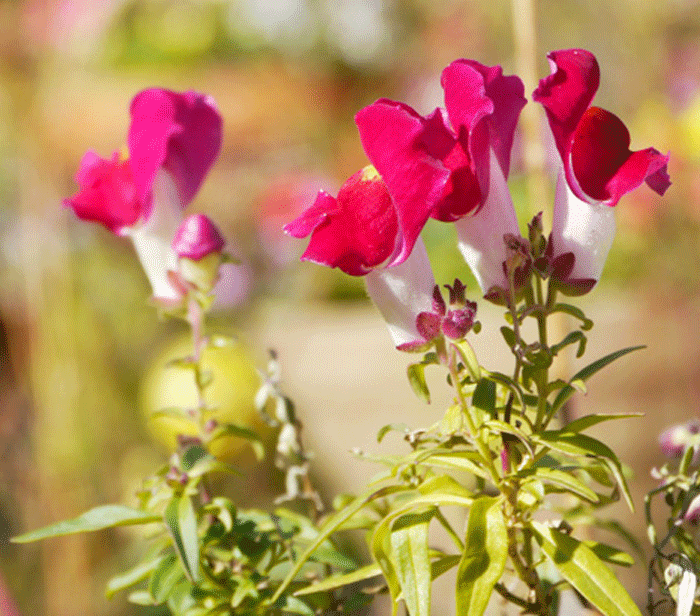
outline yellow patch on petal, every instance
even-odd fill
[[[373,165],[368,165],[362,169],[361,176],[361,181],[367,181],[367,182],[371,181],[382,180],[381,176]]]
[[[118,159],[120,163],[126,162],[130,158],[130,154],[127,145],[123,145],[118,152]]]

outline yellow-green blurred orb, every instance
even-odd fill
[[[150,363],[141,384],[139,395],[140,406],[149,430],[155,439],[173,451],[176,447],[177,434],[195,435],[199,432],[196,423],[183,418],[164,416],[151,417],[153,413],[172,407],[188,409],[197,407],[197,394],[193,370],[177,366],[167,366],[168,362],[186,357],[192,353],[191,337],[183,335],[166,346]],[[265,428],[255,408],[254,401],[255,394],[260,385],[260,378],[245,348],[240,343],[234,342],[224,346],[207,348],[202,352],[201,362],[203,370],[211,372],[212,380],[203,393],[207,404],[216,408],[206,416],[215,419],[220,423],[233,423],[263,433]],[[234,437],[226,437],[212,441],[209,451],[218,458],[228,459],[236,457],[247,444],[245,439]]]

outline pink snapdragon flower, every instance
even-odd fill
[[[630,134],[623,122],[610,112],[590,105],[598,88],[600,72],[596,59],[590,52],[578,49],[549,52],[548,57],[552,70],[552,74],[541,81],[532,98],[544,106],[560,159],[560,169],[556,193],[552,232],[548,253],[553,262],[560,259],[553,275],[572,292],[586,292],[596,283],[600,276],[615,234],[614,207],[622,196],[645,182],[653,190],[662,196],[670,184],[667,167],[669,157],[652,148],[634,152],[630,150]]]
[[[407,105],[383,99],[365,109],[365,113],[377,114],[382,109],[401,109],[420,120],[424,128],[412,152],[416,158],[432,159],[448,169],[449,176],[430,215],[434,219],[446,222],[455,222],[459,240],[459,248],[485,294],[494,286],[507,289],[508,282],[502,265],[507,258],[504,235],[521,235],[506,180],[510,169],[510,158],[516,124],[521,110],[525,103],[523,83],[517,76],[503,76],[501,66],[488,67],[475,61],[462,59],[454,62],[443,70],[441,81],[444,90],[445,108],[438,108],[424,119]],[[391,170],[395,146],[392,141],[387,141],[386,164]],[[392,117],[387,114],[387,121],[392,121]]]
[[[130,236],[153,290],[154,297],[169,300],[178,297],[178,291],[169,282],[167,272],[177,268],[177,256],[170,244],[182,220],[182,210],[192,200],[221,147],[222,120],[211,97],[194,92],[177,93],[167,90],[154,88],[142,91],[133,98],[130,109],[131,121],[127,137],[128,157],[116,153],[108,160],[91,151],[85,153],[76,176],[80,191],[63,202],[71,207],[79,218],[100,223],[115,234]]]
[[[396,346],[419,337],[415,322],[417,314],[431,308],[434,279],[425,248],[418,236],[442,193],[450,172],[439,162],[425,153],[421,147],[430,129],[427,121],[402,104],[383,103],[371,105],[357,113],[356,120],[365,152],[373,165],[366,167],[347,180],[335,197],[321,190],[313,205],[300,216],[285,226],[285,232],[299,239],[311,235],[311,240],[301,259],[337,268],[351,275],[364,276],[369,294],[382,313]]]

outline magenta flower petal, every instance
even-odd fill
[[[154,88],[140,92],[132,101],[130,110],[132,119],[128,136],[128,144],[138,198],[144,201],[148,199],[157,172],[161,167],[170,172],[174,178],[184,206],[192,200],[207,172],[219,153],[221,145],[222,121],[213,101],[210,97],[195,92],[177,93],[167,90]]]
[[[641,185],[647,177],[658,172],[665,173],[668,157],[661,154],[653,148],[635,152],[629,151],[630,139],[629,131],[621,120],[611,113],[596,107],[590,107],[583,115],[573,136],[570,157],[573,173],[583,193],[593,199],[614,207],[623,195]],[[663,186],[657,185],[658,192],[663,195],[670,182]]]
[[[426,145],[429,141],[434,145],[435,136],[433,120],[423,118],[407,105],[387,100],[381,100],[359,111],[355,118],[364,150],[386,185],[396,211],[398,226],[398,236],[395,248],[386,267],[403,263],[408,257],[433,208],[442,194],[449,175],[448,169],[436,158],[428,153]]]
[[[178,256],[197,261],[212,253],[221,251],[225,245],[225,240],[214,223],[206,216],[202,214],[195,214],[186,218],[178,229],[172,243],[172,248]]]
[[[590,105],[599,86],[600,72],[596,58],[592,53],[581,49],[571,49],[550,52],[547,56],[553,73],[541,80],[538,87],[533,94],[533,100],[542,104],[545,109],[558,151],[565,162],[571,149],[571,140],[581,118]]]
[[[100,223],[115,234],[123,234],[125,230],[139,219],[142,213],[142,203],[137,199],[132,172],[128,161],[120,161],[117,153],[114,154],[111,160],[103,159],[90,150],[84,155],[75,179],[80,188],[79,192],[63,201],[64,205],[71,207],[80,219]]]
[[[372,167],[367,167],[350,177],[341,188],[336,199],[324,192],[320,192],[314,204],[298,218],[285,226],[285,231],[296,237],[303,237],[311,233],[311,240],[301,259],[332,267],[337,267],[348,274],[358,276],[366,274],[374,268],[384,263],[394,251],[398,230],[397,215],[386,185]]]

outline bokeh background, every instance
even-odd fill
[[[185,334],[176,324],[160,322],[145,301],[149,290],[128,242],[76,219],[60,202],[77,189],[72,178],[86,149],[107,156],[125,144],[129,102],[135,93],[149,85],[211,93],[224,117],[224,150],[189,211],[208,213],[222,229],[242,264],[229,270],[213,323],[218,330],[239,335],[243,355],[221,360],[223,376],[237,393],[255,390],[254,365],[264,366],[267,347],[279,351],[287,391],[296,400],[308,447],[316,452],[315,479],[325,496],[358,488],[378,469],[348,453],[351,448],[376,451],[375,432],[389,421],[428,426],[440,416],[448,394],[440,377],[431,380],[436,395],[428,408],[413,397],[404,378],[409,357],[394,351],[378,314],[366,299],[361,281],[297,260],[305,243],[284,238],[280,227],[309,205],[320,186],[332,193],[366,162],[353,121],[355,111],[381,96],[403,100],[425,114],[441,103],[440,70],[455,58],[469,57],[523,76],[528,95],[548,72],[547,50],[582,46],[596,53],[603,73],[596,104],[619,114],[631,130],[633,150],[651,146],[671,154],[672,186],[662,200],[644,186],[617,206],[619,233],[601,283],[583,302],[598,325],[590,334],[590,357],[642,342],[649,347],[592,381],[589,396],[578,398],[571,412],[642,411],[646,416],[600,432],[634,470],[636,502],[652,485],[648,469],[661,463],[656,440],[661,428],[697,415],[700,390],[700,2],[673,0],[649,3],[632,0],[489,0],[0,0],[0,571],[6,590],[23,616],[164,614],[103,598],[105,580],[135,562],[139,536],[125,532],[101,533],[21,546],[8,543],[10,536],[108,502],[132,503],[139,479],[168,458],[144,415],[166,393],[177,398],[182,382],[161,380],[168,346]],[[529,105],[516,140],[511,186],[522,221],[541,209],[549,216],[552,189],[538,135],[542,119],[535,105]],[[435,222],[424,233],[438,281],[469,278],[450,226]],[[280,475],[270,463],[253,469],[248,451],[237,454],[247,476],[230,487],[242,505],[263,505],[279,492]],[[499,310],[482,305],[480,315],[485,327],[474,343],[484,366],[509,369],[497,331]],[[602,512],[642,535],[642,513],[630,514],[621,507]],[[645,574],[642,564],[623,577],[642,603]],[[249,421],[251,401],[224,397],[222,405]],[[383,446],[402,448],[399,438],[388,436]]]

